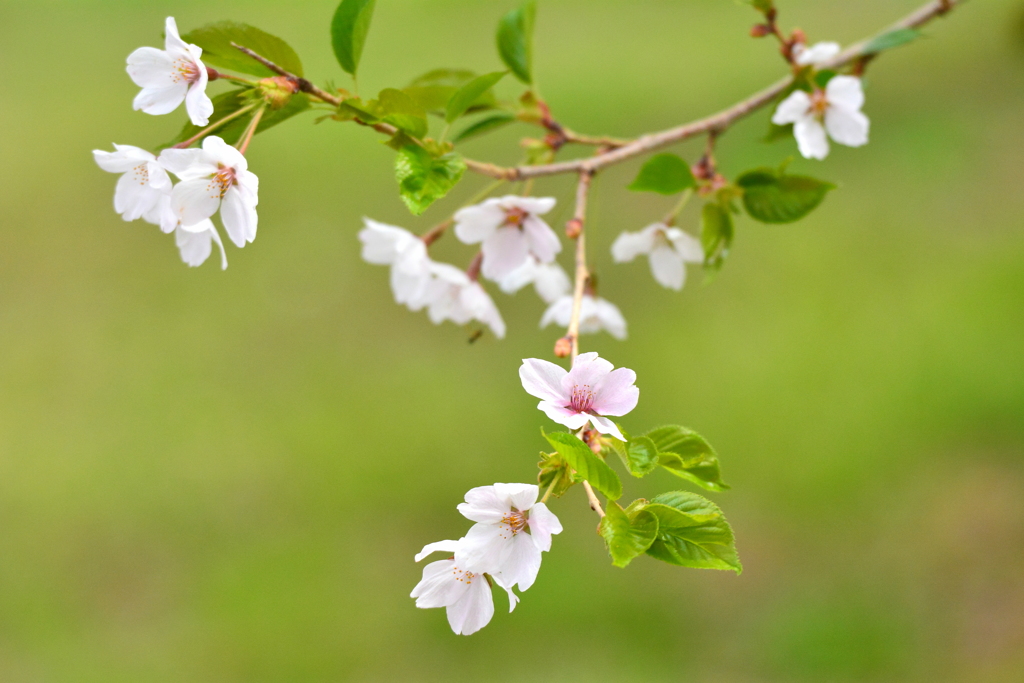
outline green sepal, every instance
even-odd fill
[[[303,77],[303,66],[296,52],[283,40],[252,26],[242,23],[230,21],[222,21],[198,28],[181,36],[183,41],[197,45],[203,50],[202,62],[217,69],[224,69],[262,77],[271,77],[279,75],[232,46],[232,42],[250,49],[298,77]]]
[[[605,461],[598,457],[583,441],[573,434],[565,432],[556,432],[549,434],[544,433],[545,438],[558,453],[579,475],[583,479],[589,481],[592,486],[611,500],[616,500],[622,496],[622,485],[618,476]]]
[[[605,508],[605,514],[599,525],[599,532],[605,541],[615,566],[624,568],[636,557],[648,550],[657,537],[659,522],[658,517],[650,511],[640,509],[629,515],[614,501],[609,501]]]
[[[337,9],[331,24],[332,47],[338,62],[344,71],[352,76],[356,75],[375,7],[375,0],[342,0]]]
[[[658,495],[640,509],[653,513],[658,519],[657,537],[646,552],[657,559],[679,566],[736,571],[737,575],[743,571],[736,551],[734,535],[722,512],[714,503],[696,494],[683,491],[676,491]]]
[[[533,37],[536,12],[536,2],[530,0],[520,7],[509,12],[500,20],[497,33],[497,45],[500,57],[516,77],[525,84],[531,85],[533,81],[532,73]]]
[[[644,163],[635,179],[627,188],[632,191],[642,191],[653,192],[665,195],[672,195],[697,186],[689,164],[679,156],[669,153],[663,153],[651,157]]]
[[[721,492],[730,488],[722,479],[718,455],[711,445],[699,434],[682,426],[670,425],[652,430],[644,435],[656,449],[658,454],[658,464],[673,474],[712,491]]]
[[[398,151],[395,169],[401,197],[403,201],[414,215],[420,215],[435,201],[443,197],[458,183],[466,169],[466,165],[462,157],[455,153],[448,153],[435,157],[425,148],[415,144],[404,144]]]
[[[743,191],[743,203],[749,215],[756,220],[766,223],[776,224],[793,222],[807,215],[821,203],[829,191],[834,190],[836,185],[807,176],[787,175],[783,169],[759,168],[745,173],[738,178],[736,183]]]

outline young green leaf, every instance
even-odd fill
[[[428,127],[425,111],[416,101],[403,91],[389,88],[381,91],[378,96],[377,107],[381,120],[391,124],[415,138],[420,138],[426,135]]]
[[[863,54],[876,54],[880,52],[904,45],[922,36],[922,34],[919,30],[907,28],[893,30],[882,34],[872,39],[863,49]]]
[[[734,235],[734,228],[732,216],[721,204],[714,202],[707,202],[702,209],[702,219],[701,240],[705,253],[705,264],[716,267],[720,266],[726,257]]]
[[[459,182],[467,166],[460,155],[449,153],[435,158],[426,150],[416,144],[405,144],[398,152],[396,163],[396,179],[398,180],[401,197],[412,213],[416,215],[422,214],[433,202],[444,196]]]
[[[686,189],[695,187],[696,183],[690,167],[683,159],[676,155],[668,153],[662,153],[654,156],[647,160],[641,168],[636,178],[627,188],[632,191],[645,191],[668,195],[676,194]]]
[[[618,456],[632,476],[639,478],[645,476],[657,468],[659,461],[657,448],[651,440],[643,436],[639,437],[631,437],[627,437],[627,441],[623,442],[613,437],[604,437],[610,446],[609,450],[613,450]]]
[[[503,112],[488,116],[477,121],[468,126],[464,129],[454,138],[454,142],[461,142],[468,139],[494,131],[518,120],[513,114]]]
[[[710,444],[700,435],[684,427],[674,425],[654,429],[645,435],[658,452],[658,464],[673,474],[712,491],[722,491],[730,488],[721,478],[720,466],[717,454]]]
[[[744,0],[745,3],[751,5],[757,10],[763,13],[766,13],[770,11],[774,8],[773,0]]]
[[[743,203],[749,215],[756,220],[766,223],[790,223],[804,217],[821,203],[829,191],[835,189],[836,185],[805,176],[787,175],[781,171],[769,168],[763,168],[750,171],[740,176],[735,183],[743,190]]]
[[[538,482],[541,490],[547,492],[550,487],[551,495],[557,498],[562,496],[575,482],[572,470],[567,461],[557,453],[549,454],[541,452],[541,460],[538,464],[539,469]]]
[[[497,34],[497,44],[499,53],[502,60],[519,80],[528,85],[532,84],[533,35],[536,12],[536,2],[529,0],[520,7],[507,13],[499,23]]]
[[[447,103],[445,118],[446,122],[450,124],[454,122],[464,114],[482,95],[488,91],[508,73],[504,71],[490,73],[477,77],[455,92]]]
[[[331,25],[332,45],[337,60],[345,72],[355,76],[357,72],[375,6],[375,0],[342,0],[337,9]]]
[[[735,547],[735,541],[732,530],[721,511],[714,503],[696,494],[682,491],[659,494],[641,509],[653,513],[658,519],[657,537],[646,552],[657,559],[680,566],[726,570],[733,570],[738,574],[743,571]]]
[[[622,484],[616,473],[581,440],[573,434],[564,432],[556,432],[549,434],[545,434],[545,438],[581,477],[589,482],[596,489],[612,500],[617,500],[622,494]]]
[[[224,69],[262,77],[271,77],[277,74],[232,46],[232,42],[252,50],[291,73],[301,77],[303,73],[302,63],[295,51],[283,40],[247,24],[229,21],[222,21],[196,29],[182,36],[185,42],[194,44],[203,49],[202,59],[204,63],[218,69]]]
[[[631,517],[614,501],[610,501],[605,510],[606,514],[601,520],[598,530],[606,543],[614,565],[618,567],[625,567],[637,556],[647,551],[657,537],[658,527],[658,518],[651,512],[641,509]]]

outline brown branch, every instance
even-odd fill
[[[336,106],[340,105],[343,100],[339,97],[326,92],[311,82],[292,73],[252,50],[248,48],[232,42],[232,46],[260,63],[275,73],[286,78],[295,83],[299,91],[312,95],[317,98]]]
[[[576,243],[574,288],[572,312],[566,336],[571,342],[570,363],[574,362],[579,352],[578,338],[582,300],[590,274],[587,265],[585,242],[585,230],[586,210],[589,192],[594,172],[587,170],[579,171],[579,179],[577,188],[575,213],[567,226],[567,232],[575,237]]]
[[[646,135],[616,149],[587,158],[536,166],[502,167],[466,159],[467,167],[477,173],[500,179],[516,180],[569,173],[594,172],[604,168],[711,131],[722,132],[736,122],[774,101],[794,81],[792,75],[779,81],[742,102],[711,116],[660,132]],[[884,31],[919,27],[936,18],[944,15],[966,0],[933,0]],[[849,64],[867,55],[865,51],[870,39],[855,44],[821,67],[835,69]]]

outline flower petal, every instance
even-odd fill
[[[499,200],[500,206],[506,209],[519,209],[533,215],[542,215],[548,213],[556,204],[556,199],[551,197],[528,197],[513,195],[507,195]]]
[[[562,326],[567,326],[571,317],[573,302],[573,297],[569,294],[558,299],[550,304],[543,314],[539,326],[542,328],[546,327],[553,323],[556,323]]]
[[[474,488],[467,492],[465,496],[465,502],[458,506],[459,512],[472,521],[487,524],[497,524],[510,511],[511,501],[506,497],[494,486],[483,486]]]
[[[164,193],[151,187],[134,172],[128,172],[121,176],[116,186],[114,203],[116,212],[121,213],[125,221],[134,221],[156,207]]]
[[[608,434],[624,442],[625,438],[615,424],[615,423],[607,418],[592,414],[589,415],[590,421],[596,430],[604,434]]]
[[[530,510],[528,523],[533,540],[538,549],[542,551],[549,551],[551,546],[551,536],[562,532],[562,526],[559,520],[544,503],[536,503]]]
[[[869,120],[862,112],[839,106],[831,106],[825,113],[825,127],[830,137],[836,142],[847,146],[856,147],[864,145],[868,142]]]
[[[540,262],[545,264],[553,262],[556,255],[561,252],[562,246],[556,234],[548,224],[539,218],[529,215],[523,221],[522,231],[529,246],[529,250]]]
[[[425,609],[443,607],[453,604],[463,597],[469,588],[464,581],[457,580],[464,574],[455,567],[455,561],[449,559],[429,563],[424,567],[421,580],[414,588],[409,597],[417,598],[416,607]]]
[[[704,251],[699,239],[677,228],[673,228],[668,231],[667,236],[676,251],[680,256],[684,263],[703,263],[705,259]]]
[[[542,561],[541,550],[535,543],[529,534],[521,532],[514,535],[509,542],[510,550],[500,569],[503,579],[510,585],[517,585],[521,591],[527,590],[535,581]]]
[[[804,66],[820,64],[829,60],[838,55],[841,50],[840,44],[835,42],[820,42],[808,48],[798,43],[794,48],[802,47],[802,49],[794,49],[797,64]]]
[[[510,505],[520,511],[529,510],[537,500],[539,493],[539,487],[534,484],[508,483],[498,483],[493,486],[501,497],[510,501]]]
[[[567,427],[572,430],[576,430],[581,428],[588,422],[588,415],[584,413],[579,413],[569,408],[541,400],[537,407],[548,416],[552,420]]]
[[[126,70],[135,84],[141,88],[148,88],[159,89],[171,87],[177,84],[174,74],[173,58],[166,51],[151,47],[144,47],[136,50],[128,56]]]
[[[811,108],[811,103],[810,98],[807,93],[801,90],[796,90],[780,103],[772,117],[772,123],[779,125],[784,125],[798,122],[806,116]]]
[[[534,288],[540,298],[545,302],[550,304],[571,291],[572,285],[566,272],[556,263],[539,265],[534,281]]]
[[[189,87],[185,99],[186,110],[193,124],[200,127],[206,127],[209,123],[209,117],[214,113],[214,106],[210,97],[206,94],[205,90],[208,77],[205,72],[202,72],[198,81]]]
[[[823,124],[813,117],[805,117],[796,122],[794,129],[794,136],[798,144],[799,151],[805,158],[822,160],[827,157],[829,150],[829,145]]]
[[[255,207],[243,197],[242,193],[233,185],[225,193],[221,207],[221,219],[230,239],[239,247],[244,247],[246,243],[254,241],[256,234],[258,222],[258,215]]]
[[[623,232],[616,239],[611,248],[613,259],[616,263],[623,263],[631,261],[641,254],[647,254],[654,248],[655,236],[658,230],[666,228],[663,223],[655,223],[638,232]]]
[[[508,525],[492,523],[477,523],[470,529],[462,540],[455,556],[455,562],[459,568],[476,573],[502,571],[505,562],[512,548],[509,542],[511,535]]]
[[[828,103],[833,106],[838,106],[850,110],[859,111],[864,105],[864,94],[861,80],[855,76],[839,75],[832,78],[826,86],[825,92]]]
[[[536,359],[523,359],[519,374],[523,387],[527,393],[538,398],[558,404],[568,404],[571,395],[564,391],[562,380],[569,373],[563,368],[546,360]]]
[[[639,389],[635,386],[636,374],[633,370],[626,368],[618,368],[607,375],[594,389],[595,396],[592,410],[600,415],[622,416],[632,411],[637,406],[639,395]]]
[[[184,100],[187,93],[187,86],[183,84],[178,84],[166,87],[156,88],[143,88],[133,100],[133,109],[152,115],[163,115],[168,114],[176,110]]]
[[[489,236],[506,221],[506,214],[493,199],[482,204],[463,208],[456,212],[454,216],[455,224],[454,231],[459,240],[467,244],[472,244],[481,242]]]
[[[626,321],[618,307],[606,300],[598,297],[594,302],[595,311],[594,315],[600,322],[600,327],[617,339],[622,340],[627,339],[627,325]]]
[[[589,386],[594,389],[614,368],[612,363],[600,357],[594,352],[579,355],[576,359],[572,368],[567,375],[561,380],[563,396],[571,396],[575,387]]]
[[[209,229],[199,232],[185,230],[179,226],[175,231],[175,243],[178,248],[183,262],[190,267],[197,267],[203,264],[212,252],[212,247],[210,229],[214,228],[210,221],[204,221],[203,225],[208,225]]]
[[[485,277],[495,281],[499,281],[507,276],[526,262],[529,254],[529,243],[525,235],[518,227],[508,226],[499,228],[483,240],[482,249],[483,257],[482,272]]]
[[[459,541],[451,540],[444,540],[425,545],[421,551],[414,556],[414,560],[418,562],[434,552],[449,552],[454,553],[459,547]]]
[[[190,226],[209,218],[215,214],[221,203],[221,199],[217,190],[211,190],[209,179],[196,179],[181,182],[176,185],[172,192],[172,207],[184,226]]]
[[[685,279],[685,271],[681,257],[674,249],[666,245],[661,245],[654,248],[649,255],[650,269],[655,280],[664,287],[676,290],[680,290],[683,286]]]
[[[468,587],[460,599],[447,607],[447,615],[449,623],[454,632],[459,635],[470,635],[478,631],[488,624],[494,614],[493,595],[485,577],[480,574],[470,579],[466,580]]]

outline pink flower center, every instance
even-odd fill
[[[180,57],[174,61],[172,74],[172,78],[175,83],[183,83],[192,84],[199,80],[199,71],[197,66],[193,61]]]
[[[576,413],[580,413],[589,412],[593,406],[594,398],[594,393],[589,385],[576,385],[572,388],[570,403],[569,407]]]
[[[829,106],[829,104],[826,93],[822,90],[816,90],[810,95],[811,105],[811,112],[816,115],[820,116],[824,115]]]
[[[216,187],[220,197],[223,198],[227,190],[236,183],[236,173],[234,168],[230,167],[226,167],[221,165],[218,171],[213,177],[211,188],[212,191]]]
[[[505,224],[511,226],[522,227],[522,224],[526,216],[528,215],[526,211],[517,207],[506,211],[506,215]]]
[[[507,525],[511,531],[512,537],[526,529],[527,523],[527,518],[525,513],[514,508],[511,511],[503,516],[501,521],[501,525]]]

